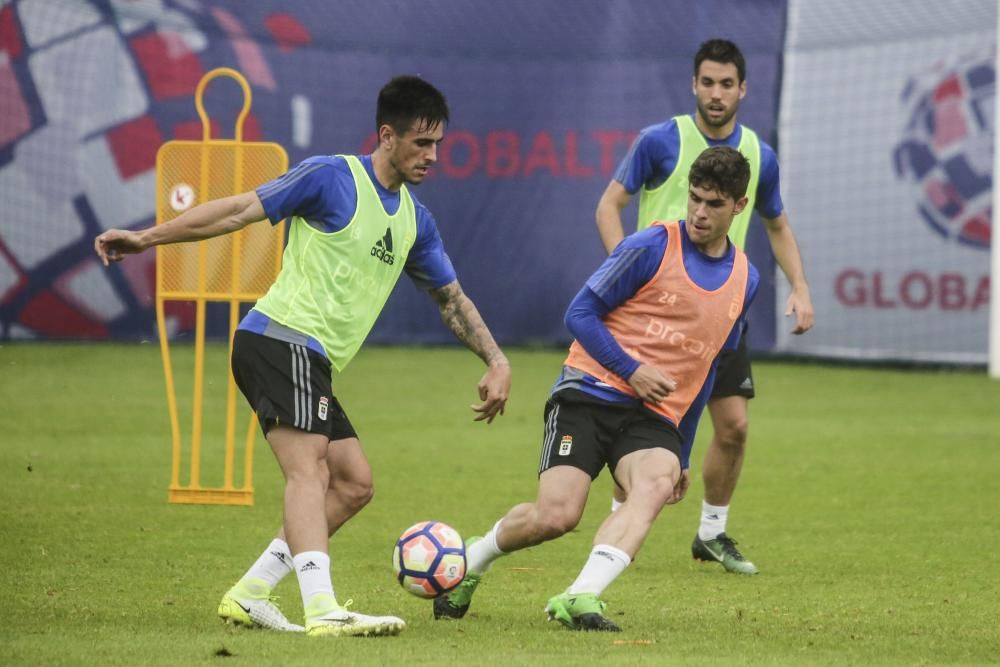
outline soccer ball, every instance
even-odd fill
[[[423,521],[408,528],[397,540],[393,553],[393,569],[395,577],[403,588],[412,594],[425,599],[434,598],[451,590],[460,584],[466,573],[465,543],[459,533],[448,525],[437,521]]]

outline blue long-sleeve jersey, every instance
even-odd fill
[[[625,238],[590,278],[570,303],[565,318],[567,329],[594,359],[627,381],[641,364],[623,350],[604,324],[604,318],[613,310],[627,301],[656,276],[667,247],[667,230],[662,226],[656,225]],[[718,289],[729,277],[733,270],[735,250],[731,243],[725,256],[715,258],[704,255],[689,241],[682,221],[680,225],[683,258],[686,271],[699,287],[708,290]],[[609,402],[638,404],[640,400],[621,392],[589,375],[572,368],[565,368],[553,388],[553,393],[568,388],[574,388]],[[673,424],[682,435],[682,467],[687,469],[699,417],[710,395],[715,376],[716,363],[713,359],[712,367],[696,399],[679,424]],[[744,307],[722,350],[736,349],[746,321],[746,313],[759,287],[759,271],[750,263]]]

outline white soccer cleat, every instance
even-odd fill
[[[310,636],[379,636],[398,635],[406,626],[405,621],[395,616],[372,616],[350,611],[346,608],[353,603],[349,599],[343,607],[337,606],[320,615],[306,619],[306,633]]]
[[[224,595],[218,608],[218,615],[228,624],[233,624],[248,627],[290,632],[305,632],[305,627],[290,622],[279,609],[270,595],[254,596],[247,588],[238,583]]]

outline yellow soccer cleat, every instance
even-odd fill
[[[276,598],[270,594],[269,587],[262,581],[252,579],[238,582],[223,597],[218,608],[218,615],[226,623],[248,627],[291,632],[305,632],[304,626],[290,623],[275,603]]]
[[[313,637],[334,636],[379,636],[398,635],[405,627],[405,621],[394,616],[371,616],[347,610],[354,601],[349,600],[341,607],[332,596],[325,595],[321,596],[317,595],[313,599],[307,614],[305,628],[306,634]],[[314,611],[318,607],[323,611]]]

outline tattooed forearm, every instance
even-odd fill
[[[507,363],[507,359],[494,340],[489,330],[472,301],[465,295],[458,282],[455,281],[430,293],[438,305],[443,322],[463,344],[488,364],[499,363]]]

